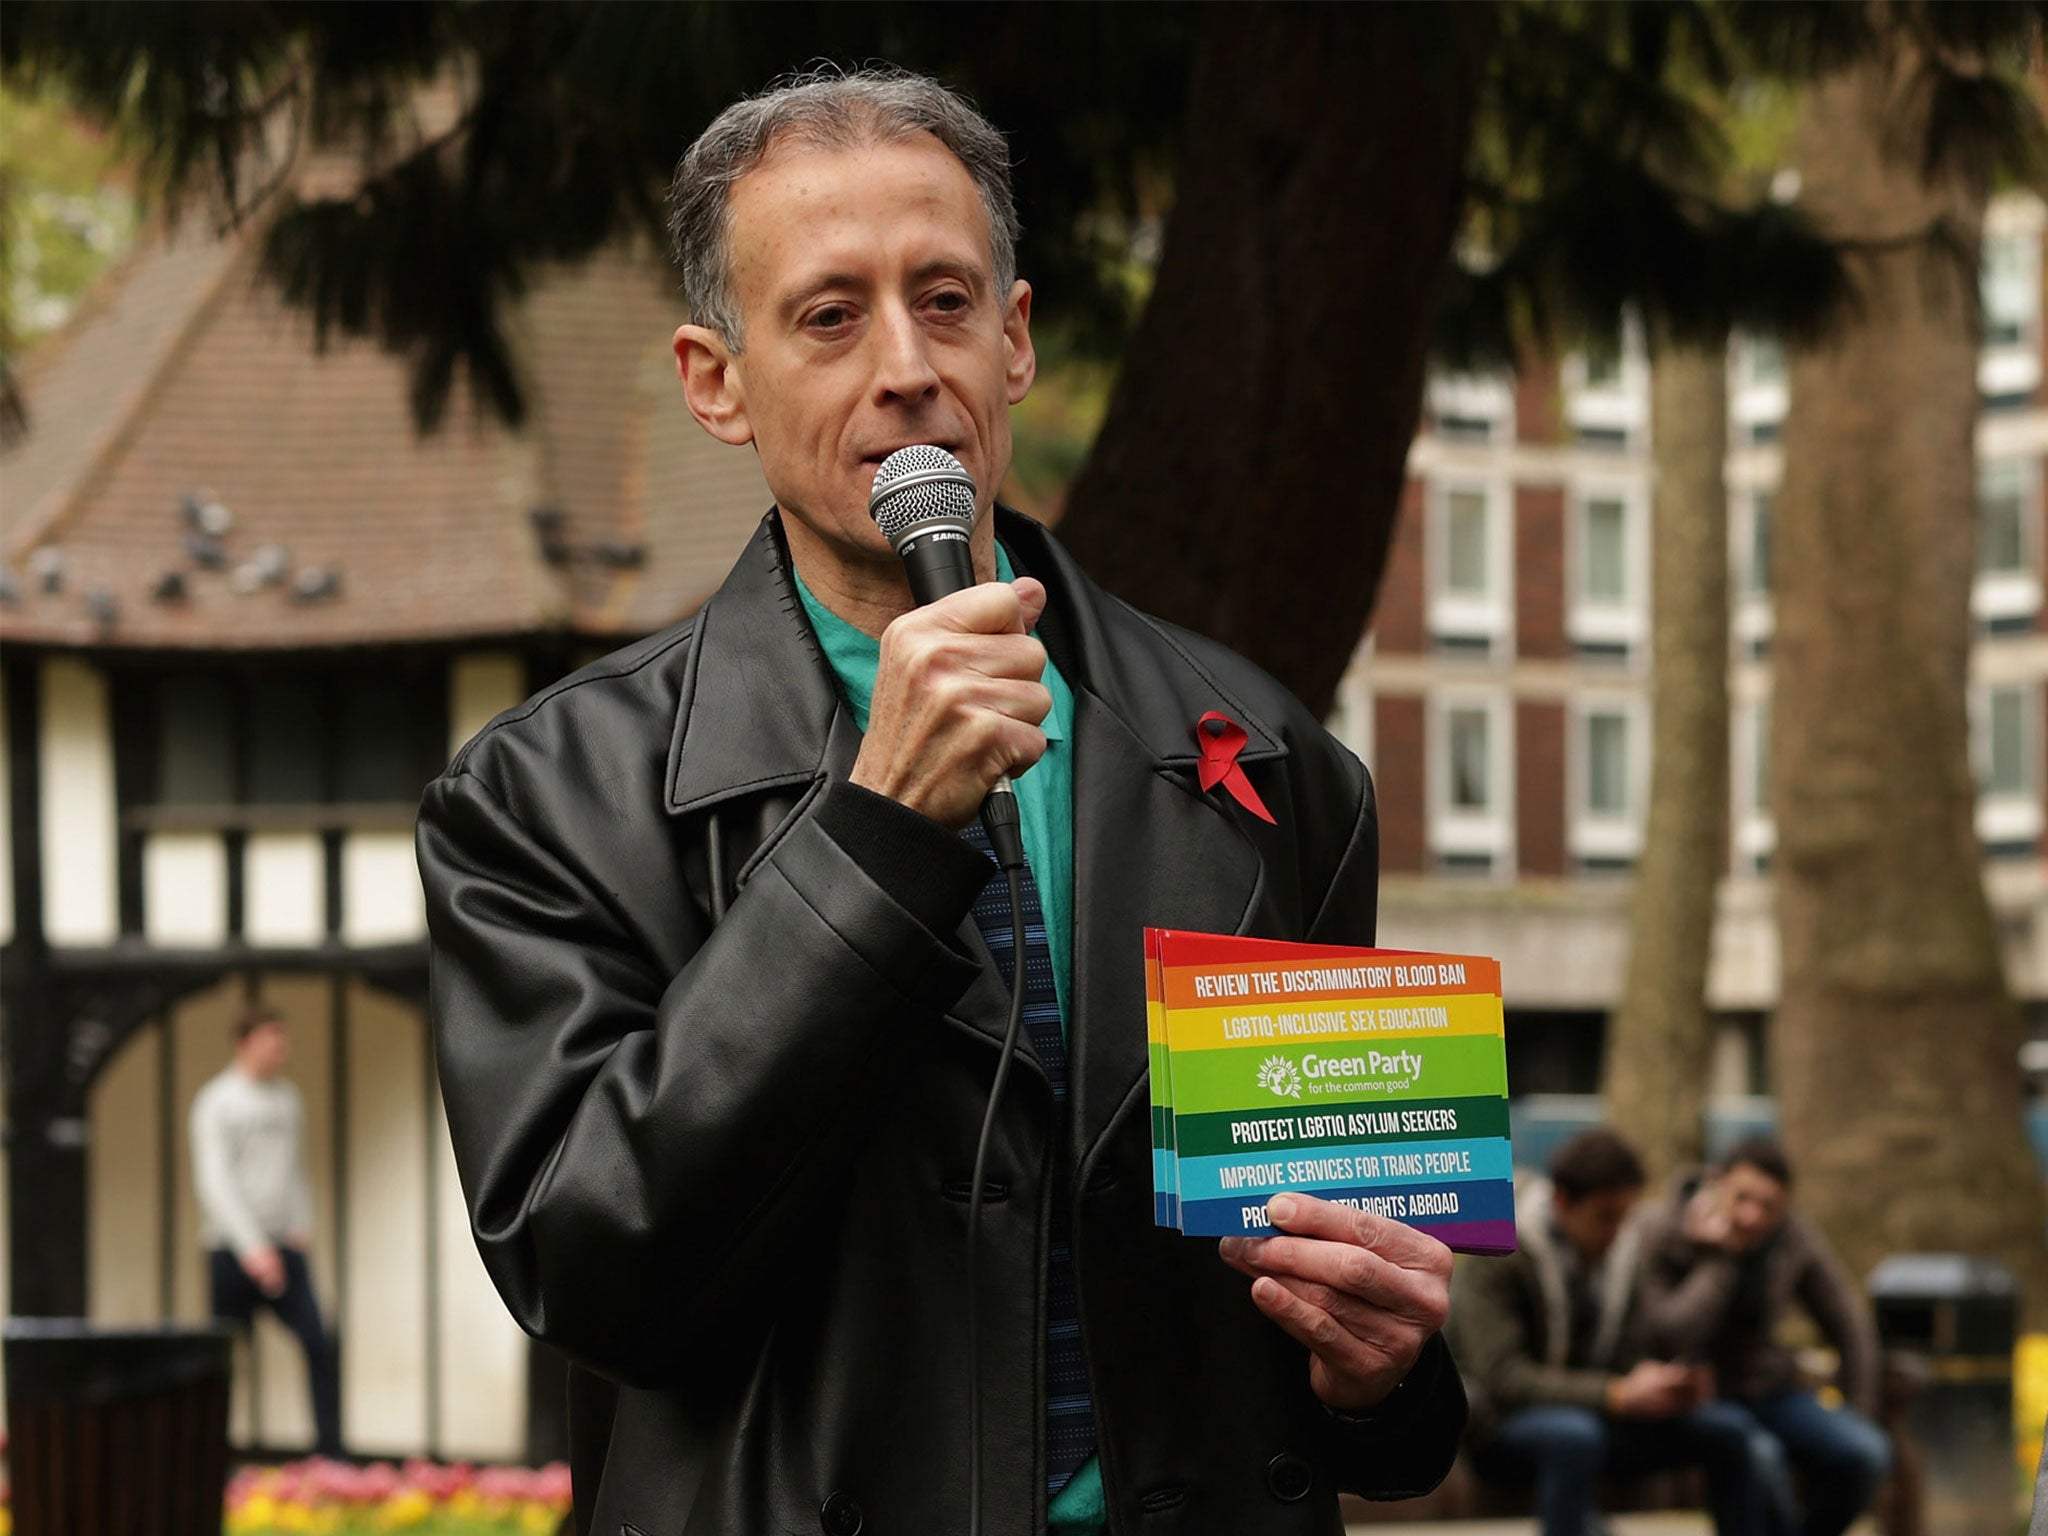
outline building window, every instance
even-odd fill
[[[2036,552],[2039,524],[2038,470],[2031,460],[1995,460],[1981,464],[1977,484],[1977,574],[1972,596],[1972,610],[1978,621],[1996,631],[2031,629],[2042,600],[2041,582]]]
[[[1571,606],[1567,624],[1575,648],[1582,657],[1625,659],[1647,636],[1647,493],[1640,484],[1622,483],[1582,487],[1575,492],[1571,528]]]
[[[1731,720],[1732,775],[1735,867],[1740,873],[1760,873],[1768,870],[1775,844],[1775,830],[1769,802],[1770,705],[1768,699],[1752,699],[1736,707]]]
[[[1978,365],[1978,392],[1988,406],[2022,406],[2030,402],[2041,380],[2040,313],[2042,206],[2037,199],[2024,195],[1997,199],[1987,212],[1980,276],[1984,342]]]
[[[1627,505],[1618,497],[1600,497],[1588,501],[1584,511],[1581,595],[1587,603],[1611,606],[1619,605],[1627,601]]]
[[[2026,229],[2012,229],[1986,235],[1980,285],[1984,319],[1984,342],[1987,348],[2031,347],[2038,313],[2039,281],[2039,232]]]
[[[1626,870],[1640,853],[1641,795],[1644,780],[1638,746],[1641,728],[1637,704],[1631,700],[1591,700],[1575,706],[1569,773],[1571,801],[1570,838],[1572,854],[1580,870]]]
[[[1428,563],[1433,573],[1429,626],[1440,650],[1484,657],[1506,643],[1510,622],[1507,490],[1503,483],[1448,481],[1432,485]]]
[[[238,797],[232,746],[235,736],[235,703],[226,677],[211,674],[172,674],[157,680],[154,743],[154,802],[180,806],[232,804]],[[133,722],[120,720],[117,729]]]
[[[1983,789],[1985,793],[1995,795],[2025,795],[2031,790],[2025,735],[2026,692],[2019,688],[2005,687],[1992,689],[1989,694],[1986,764]]]
[[[1629,814],[1628,775],[1628,721],[1625,715],[1613,712],[1600,712],[1587,716],[1587,771],[1585,809],[1591,817],[1620,818]]]
[[[1504,695],[1456,693],[1432,697],[1428,749],[1431,790],[1430,843],[1436,866],[1450,871],[1507,872],[1512,862],[1512,758],[1508,709]]]
[[[1737,338],[1734,349],[1736,362],[1731,371],[1731,438],[1756,443],[1774,442],[1779,436],[1788,405],[1785,354],[1776,337],[1749,332]]]
[[[1753,805],[1768,814],[1770,774],[1770,719],[1768,709],[1760,706],[1754,709],[1755,726],[1750,755],[1750,778]]]
[[[1785,357],[1781,342],[1776,337],[1765,334],[1751,334],[1746,337],[1743,349],[1743,382],[1752,386],[1781,384],[1785,378]]]
[[[2027,568],[2025,531],[2027,493],[2025,465],[2010,461],[1985,463],[1980,470],[1977,489],[1978,535],[1978,572],[1989,574],[2022,572]]]
[[[324,735],[319,699],[311,688],[282,681],[259,681],[250,690],[245,779],[247,801],[262,805],[314,805],[326,799]]]
[[[2038,683],[1988,685],[1979,691],[1973,712],[1973,734],[1979,784],[1977,827],[1980,839],[1991,854],[2034,856],[2042,829],[2042,790],[2039,757]]]
[[[1447,414],[1437,416],[1438,432],[1448,440],[1467,443],[1484,444],[1492,440],[1494,428],[1490,420]]]
[[[1486,499],[1483,493],[1472,491],[1453,491],[1447,496],[1446,529],[1445,591],[1452,595],[1482,597],[1489,593],[1488,565],[1489,523]]]
[[[1486,710],[1475,708],[1458,708],[1448,712],[1446,718],[1450,781],[1449,806],[1454,811],[1487,813],[1493,808],[1490,775],[1489,719]]]
[[[1445,374],[1431,377],[1428,390],[1429,411],[1439,438],[1461,444],[1483,444],[1513,440],[1514,409],[1512,380],[1502,376]]]
[[[1583,384],[1587,389],[1615,388],[1622,384],[1624,376],[1624,346],[1619,328],[1611,328],[1588,337],[1583,350]]]
[[[145,807],[313,807],[335,803],[411,806],[446,762],[445,668],[432,665],[396,665],[379,669],[314,667],[265,670],[233,668],[139,676],[138,717],[118,720],[116,730],[139,732],[141,773],[135,789]]]
[[[1745,596],[1767,597],[1771,589],[1771,556],[1775,514],[1775,492],[1759,491],[1751,496],[1746,545],[1747,557],[1744,563],[1742,582]]]
[[[1775,491],[1754,489],[1735,493],[1731,502],[1729,525],[1733,631],[1737,644],[1750,657],[1760,657],[1767,651],[1775,620],[1770,600],[1775,512]]]
[[[1631,314],[1615,330],[1588,337],[1582,347],[1566,358],[1561,372],[1564,389],[1564,415],[1575,439],[1582,445],[1624,450],[1638,446],[1648,427],[1648,361],[1640,325]]]

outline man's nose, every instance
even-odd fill
[[[879,314],[874,334],[879,351],[874,388],[880,398],[917,401],[936,391],[940,382],[928,352],[928,339],[907,306],[887,304]]]

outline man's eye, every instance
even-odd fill
[[[834,305],[825,307],[813,313],[810,320],[811,327],[818,329],[836,329],[847,323],[851,319],[850,310],[843,306]]]
[[[967,308],[971,300],[967,294],[958,290],[943,290],[933,296],[931,303],[942,311],[953,312]]]

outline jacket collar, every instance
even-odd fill
[[[666,770],[666,810],[682,815],[742,796],[807,783],[824,770],[841,699],[795,589],[777,512],[771,508],[722,586],[694,619]],[[1195,661],[1180,634],[1101,592],[1039,523],[999,506],[997,527],[1018,568],[1047,582],[1057,612],[1050,625],[1066,642],[1047,636],[1072,686],[1097,698],[1162,769],[1191,769],[1200,758],[1192,728],[1200,712],[1220,706],[1248,732],[1238,761],[1255,762],[1287,755],[1279,735]]]
[[[1045,580],[1052,597],[1048,645],[1057,648],[1063,633],[1071,640],[1070,655],[1056,657],[1074,685],[1094,695],[1150,753],[1159,767],[1191,768],[1200,760],[1193,725],[1201,713],[1220,706],[1247,730],[1247,740],[1238,760],[1252,762],[1287,756],[1279,734],[1194,659],[1183,634],[1113,598],[1096,585],[1040,523],[999,507],[998,529],[1020,570]],[[1161,665],[1168,654],[1175,663]]]
[[[820,771],[840,703],[835,683],[789,575],[788,557],[775,512],[770,510],[717,593],[696,616],[679,695],[666,772],[666,809],[672,814],[691,813],[733,798],[809,782]]]
[[[1545,1360],[1554,1367],[1566,1365],[1570,1345],[1571,1309],[1564,1269],[1565,1257],[1552,1226],[1556,1186],[1545,1176],[1518,1177],[1514,1197],[1518,1243],[1532,1266],[1545,1311]],[[1620,1358],[1643,1240],[1644,1212],[1640,1205],[1630,1215],[1592,1275],[1598,1301],[1598,1318],[1589,1357],[1594,1364],[1608,1369],[1630,1363]]]

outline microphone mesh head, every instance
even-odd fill
[[[910,445],[888,455],[877,468],[869,500],[871,516],[892,545],[899,548],[909,532],[937,522],[955,522],[964,529],[971,526],[975,512],[975,483],[951,453],[932,445]]]

